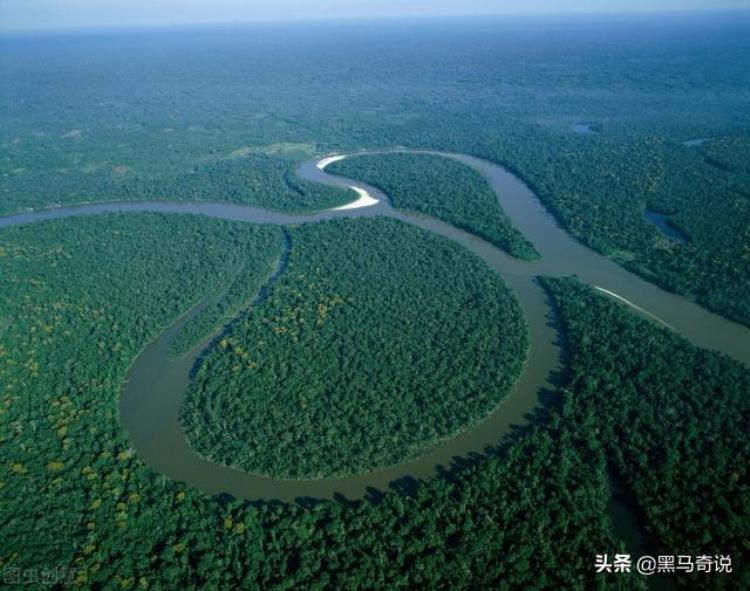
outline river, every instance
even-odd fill
[[[524,371],[509,396],[486,419],[413,461],[347,477],[315,480],[286,480],[251,474],[210,462],[194,453],[185,440],[179,421],[179,407],[189,383],[192,366],[217,334],[209,335],[191,353],[176,359],[169,357],[169,343],[196,310],[182,317],[145,348],[130,369],[120,397],[120,418],[140,458],[160,473],[211,494],[228,493],[239,498],[293,501],[306,498],[364,497],[374,490],[386,490],[397,478],[427,478],[465,462],[471,455],[499,445],[511,431],[528,423],[533,414],[554,399],[564,368],[563,336],[549,298],[535,278],[540,275],[559,276],[574,275],[603,293],[674,330],[696,345],[724,353],[750,366],[750,329],[709,312],[694,303],[656,287],[586,247],[566,233],[522,181],[498,165],[468,155],[419,151],[451,158],[472,167],[487,179],[508,217],[542,255],[541,261],[526,262],[512,257],[483,240],[438,220],[393,209],[386,195],[375,188],[356,181],[330,175],[317,166],[319,159],[307,160],[296,170],[301,179],[361,190],[378,200],[378,204],[358,209],[344,209],[307,214],[288,214],[247,206],[208,202],[138,202],[87,204],[0,217],[0,228],[50,219],[116,212],[155,212],[192,214],[253,223],[287,225],[314,223],[326,219],[381,215],[391,217],[447,237],[474,252],[507,282],[522,306],[529,326],[531,344]]]

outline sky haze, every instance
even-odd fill
[[[639,12],[750,8],[750,0],[513,0],[248,0],[0,0],[0,29],[44,29],[48,28],[170,25],[287,20],[380,17],[458,15]]]

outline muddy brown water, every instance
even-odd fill
[[[139,457],[158,472],[210,494],[228,493],[239,498],[293,501],[303,498],[364,497],[370,487],[381,491],[400,478],[426,479],[498,444],[515,428],[527,424],[531,415],[553,398],[563,371],[562,335],[549,299],[536,280],[538,275],[561,276],[573,275],[601,291],[602,295],[637,306],[636,312],[655,318],[698,346],[722,352],[750,366],[750,330],[710,312],[684,298],[665,291],[627,271],[609,259],[589,249],[565,232],[522,181],[495,163],[462,154],[439,153],[478,170],[490,184],[506,214],[542,255],[541,261],[525,262],[514,258],[477,237],[432,218],[393,209],[384,193],[363,183],[329,174],[316,168],[317,159],[302,163],[297,172],[302,179],[337,186],[361,187],[380,200],[377,205],[363,209],[299,214],[288,214],[247,206],[209,202],[142,202],[85,204],[0,217],[0,228],[50,219],[118,212],[148,212],[179,213],[264,224],[293,225],[330,219],[380,215],[392,217],[441,235],[468,248],[506,281],[522,306],[529,326],[531,344],[523,373],[509,396],[485,419],[412,461],[346,477],[315,480],[287,480],[252,474],[208,461],[195,453],[188,445],[179,424],[179,409],[190,380],[191,367],[216,334],[207,336],[191,353],[176,359],[169,357],[169,343],[196,310],[178,320],[142,351],[131,367],[120,397],[120,418]]]

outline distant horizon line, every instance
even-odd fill
[[[0,34],[79,32],[142,30],[145,29],[180,29],[222,27],[257,25],[312,24],[346,22],[377,21],[390,21],[465,20],[493,18],[497,20],[523,18],[555,18],[568,19],[584,17],[647,17],[670,16],[696,16],[708,13],[750,13],[750,7],[720,6],[711,7],[650,10],[592,11],[572,12],[568,11],[552,12],[495,12],[458,14],[454,13],[434,14],[387,14],[371,16],[361,15],[329,16],[307,16],[284,18],[263,18],[228,21],[164,22],[143,23],[67,25],[48,27],[0,27]]]

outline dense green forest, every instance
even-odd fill
[[[464,165],[443,157],[424,154],[396,153],[358,156],[334,163],[327,168],[332,173],[361,180],[379,188],[391,198],[393,206],[400,209],[416,211],[430,215],[476,235],[517,257],[527,260],[539,259],[539,255],[534,248],[512,224],[499,205],[496,195],[480,174]]]
[[[390,218],[328,221],[292,229],[288,267],[265,300],[237,323],[202,364],[184,402],[181,420],[191,447],[208,458],[252,472],[287,478],[315,478],[356,473],[414,458],[440,440],[465,429],[487,415],[505,397],[520,374],[528,342],[521,310],[505,284],[481,261],[447,240]]]
[[[648,278],[736,320],[750,324],[750,220],[747,164],[750,160],[747,83],[750,51],[747,16],[714,15],[703,18],[681,16],[659,19],[620,18],[465,20],[349,29],[343,25],[238,28],[80,35],[10,36],[0,38],[0,99],[5,119],[0,135],[0,211],[91,199],[169,198],[231,200],[284,209],[315,209],[346,202],[347,194],[299,183],[292,172],[296,163],[314,154],[396,146],[454,150],[492,159],[521,174],[565,227],[588,244]],[[688,239],[684,244],[667,239],[641,215],[645,206],[666,214]],[[711,138],[696,148],[682,144],[693,138]],[[595,133],[576,133],[576,124],[587,124]]]
[[[142,589],[436,588],[591,588],[594,584],[592,548],[617,548],[605,513],[608,495],[603,452],[595,441],[580,440],[558,421],[511,446],[503,456],[465,471],[454,483],[436,480],[419,487],[411,496],[386,491],[379,504],[323,502],[310,508],[273,504],[255,504],[210,497],[151,472],[133,453],[116,417],[119,386],[132,359],[155,332],[231,276],[246,241],[233,245],[228,230],[256,234],[271,252],[277,248],[276,232],[181,216],[132,215],[57,221],[38,226],[4,230],[0,240],[5,281],[0,286],[3,323],[1,359],[4,385],[0,437],[3,461],[0,471],[0,568],[69,568],[77,588]],[[611,576],[614,588],[638,588],[632,579]],[[109,266],[95,264],[104,251]],[[164,266],[165,248],[172,264]],[[198,247],[205,256],[193,256]]]
[[[273,273],[273,262],[279,262],[286,254],[286,246],[275,251],[268,248],[259,248],[257,235],[245,232],[234,234],[236,248],[241,249],[243,260],[239,263],[237,272],[226,285],[222,286],[217,294],[204,303],[202,308],[183,328],[170,343],[170,349],[173,355],[184,355],[201,340],[215,330],[227,325],[243,306],[247,307]]]
[[[594,554],[627,550],[608,514],[614,478],[622,482],[653,554],[732,554],[735,574],[670,576],[684,589],[749,589],[747,525],[749,521],[748,370],[719,355],[702,351],[571,280],[545,281],[566,329],[569,372],[557,403],[508,438],[491,458],[471,457],[471,465],[446,479],[400,483],[358,502],[259,503],[212,497],[155,473],[138,459],[118,419],[118,395],[128,368],[145,345],[200,300],[210,306],[173,344],[178,353],[243,304],[282,252],[283,230],[197,218],[140,214],[55,221],[0,231],[0,568],[4,576],[27,569],[66,569],[78,589],[154,589],[644,589],[642,577],[594,574]],[[529,183],[560,222],[579,239],[649,279],[750,325],[750,141],[748,81],[750,25],[745,14],[700,17],[465,20],[350,27],[346,25],[299,26],[0,36],[0,212],[98,199],[202,199],[241,202],[288,210],[312,210],[347,202],[351,195],[298,181],[295,164],[316,154],[402,146],[465,152],[502,163]],[[290,271],[266,309],[297,313],[290,322],[325,314],[328,324],[353,319],[355,299],[327,307],[330,286],[358,293],[359,284],[335,283],[368,271],[382,281],[377,269],[406,269],[403,252],[426,258],[438,244],[446,256],[407,271],[404,288],[413,299],[417,284],[435,286],[447,305],[459,306],[443,285],[449,260],[480,268],[466,276],[452,268],[449,285],[489,287],[485,269],[466,254],[409,228],[391,226],[395,255],[377,262],[369,254],[391,252],[386,244],[360,244],[380,221],[338,227],[330,243],[348,240],[359,256],[325,252],[321,227],[293,229],[292,254],[314,276],[332,259],[345,270],[316,291],[299,289],[300,276]],[[642,215],[645,208],[665,214],[687,241],[668,240]],[[239,331],[212,355],[222,381],[235,345],[250,335]],[[438,420],[466,410],[452,405],[462,393],[448,392],[441,406],[414,415]],[[273,339],[316,338],[325,325],[302,335],[273,333]],[[262,328],[253,313],[243,317],[243,330]],[[389,320],[417,310],[394,305]],[[493,278],[500,303],[512,302]],[[445,314],[433,308],[434,331]],[[213,387],[205,369],[200,384]],[[291,359],[279,345],[278,360]],[[499,400],[501,391],[479,393]]]
[[[750,202],[738,188],[747,186],[747,173],[729,163],[721,169],[703,154],[714,142],[693,149],[665,138],[627,139],[588,135],[578,137],[570,145],[553,147],[539,143],[526,156],[545,162],[546,169],[564,165],[568,172],[551,179],[537,173],[528,166],[509,163],[525,178],[547,206],[572,234],[649,280],[678,293],[692,297],[705,306],[739,322],[750,323]],[[643,218],[643,207],[668,215],[668,221],[688,239],[684,242],[669,240]],[[750,160],[747,141],[721,141],[728,153],[725,157]],[[594,175],[587,167],[595,166],[599,173]],[[488,149],[484,155],[491,157],[495,150]],[[635,169],[649,174],[633,175]]]
[[[645,523],[665,552],[733,553],[734,575],[690,575],[683,588],[746,588],[741,529],[747,521],[747,445],[741,431],[747,412],[748,371],[731,361],[698,349],[572,281],[548,282],[568,331],[570,385],[561,392],[561,405],[540,416],[540,424],[508,440],[495,458],[480,459],[451,478],[419,483],[409,495],[385,490],[368,501],[343,504],[327,501],[309,506],[241,502],[207,496],[151,472],[131,451],[117,419],[118,388],[133,357],[154,333],[220,284],[237,268],[227,230],[235,225],[176,216],[135,215],[58,221],[35,226],[2,231],[0,242],[5,281],[0,286],[3,321],[0,356],[4,385],[0,418],[3,465],[0,471],[0,568],[67,568],[82,587],[138,589],[446,588],[465,589],[641,589],[642,581],[629,575],[594,575],[594,553],[626,549],[613,535],[607,512],[609,497],[608,470],[619,471],[642,510]],[[271,231],[261,243],[275,251],[279,241]],[[237,232],[265,233],[263,229],[235,226]],[[94,264],[105,251],[110,265]],[[163,265],[165,247],[174,265]],[[193,256],[196,245],[206,254],[201,258]]]
[[[570,379],[563,416],[581,433],[600,440],[610,469],[623,479],[639,508],[645,529],[657,553],[672,554],[678,547],[681,554],[732,555],[736,564],[732,581],[702,580],[685,575],[684,588],[746,588],[750,583],[750,571],[746,564],[750,515],[750,444],[746,436],[750,417],[750,370],[724,356],[690,346],[684,339],[646,320],[637,317],[625,307],[592,295],[591,289],[573,280],[548,280],[544,283],[553,295],[566,328],[570,360]]]
[[[313,147],[306,145],[243,147],[224,153],[179,154],[188,161],[183,169],[176,169],[154,154],[159,148],[159,141],[145,133],[140,137],[130,137],[132,145],[111,147],[106,142],[87,131],[73,130],[58,137],[50,137],[45,133],[32,137],[33,146],[27,159],[17,162],[21,144],[10,142],[11,148],[5,160],[11,167],[4,170],[0,213],[86,201],[148,200],[152,199],[222,201],[235,202],[288,211],[320,210],[350,202],[352,196],[344,190],[303,181],[294,174],[297,161],[311,156]],[[182,141],[177,150],[202,149],[201,138],[206,131],[196,130],[198,146]]]

